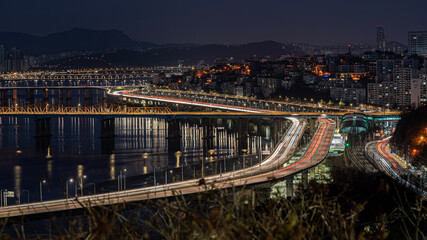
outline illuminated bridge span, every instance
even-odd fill
[[[61,117],[84,117],[105,118],[128,117],[150,117],[171,119],[182,118],[214,118],[218,117],[237,118],[254,118],[258,117],[281,118],[287,117],[302,118],[315,118],[327,116],[343,118],[343,120],[352,120],[352,115],[346,112],[335,112],[331,113],[315,112],[291,112],[269,111],[250,108],[244,108],[232,106],[224,106],[223,110],[236,111],[234,112],[222,112],[218,111],[200,112],[173,112],[167,107],[133,107],[111,103],[102,103],[91,106],[69,107],[54,105],[42,102],[27,106],[13,107],[0,107],[0,117],[31,117],[38,118]],[[365,115],[359,114],[353,114],[363,116],[363,119],[374,120],[398,120],[401,118],[397,115],[392,113],[386,113],[389,115],[379,115],[376,113],[370,113]],[[213,104],[200,103],[198,105],[209,107]]]
[[[67,107],[59,106],[48,104],[39,103],[28,106],[20,107],[0,107],[0,116],[37,116],[41,117],[56,116],[60,116],[71,115],[75,116],[92,115],[92,116],[97,115],[101,116],[105,115],[109,116],[118,115],[136,115],[141,116],[149,114],[149,115],[164,114],[170,114],[172,113],[170,109],[166,107],[128,107],[115,104],[106,103],[98,104],[93,106],[75,107]]]
[[[280,114],[297,116],[311,116],[319,117],[324,115],[333,116],[342,116],[348,114],[358,114],[367,115],[368,119],[383,120],[399,120],[400,112],[381,112],[375,111],[365,112],[360,110],[336,108],[333,107],[291,103],[287,102],[270,101],[250,98],[244,98],[233,96],[224,96],[208,94],[197,94],[179,91],[174,92],[158,91],[139,91],[135,90],[122,90],[108,91],[107,95],[113,101],[117,101],[125,104],[144,105],[157,102],[169,106],[173,109],[178,105],[211,109],[251,113],[264,113],[275,115],[280,115]]]

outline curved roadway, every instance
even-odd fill
[[[382,140],[369,142],[365,147],[365,150],[369,155],[370,158],[371,156],[381,170],[390,176],[396,179],[403,184],[408,187],[419,193],[425,199],[427,199],[427,191],[424,190],[418,187],[406,180],[401,177],[401,174],[404,173],[404,169],[391,155],[386,149],[386,145],[391,137]]]
[[[288,118],[293,123],[280,142],[269,156],[259,164],[240,170],[209,176],[203,179],[205,184],[200,184],[202,179],[195,179],[161,185],[123,191],[86,196],[75,198],[63,199],[34,203],[9,206],[0,208],[0,218],[12,217],[45,213],[76,209],[80,209],[89,206],[98,206],[160,198],[172,196],[176,194],[190,194],[204,191],[212,186],[216,188],[225,188],[265,182],[275,178],[282,178],[302,171],[318,164],[327,156],[335,127],[335,125],[331,120],[320,118],[318,128],[313,139],[307,148],[304,155],[297,161],[285,167],[282,167],[294,153],[303,134],[307,121],[294,118]],[[256,112],[261,112],[257,109],[247,109]],[[242,109],[233,109],[236,111],[242,111]]]

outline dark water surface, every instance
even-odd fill
[[[66,190],[67,182],[70,195],[83,187],[99,192],[102,185],[116,184],[110,188],[115,189],[118,176],[121,172],[128,178],[152,173],[154,170],[175,168],[197,164],[206,159],[206,148],[203,147],[205,139],[203,135],[205,124],[201,119],[178,120],[180,135],[178,142],[179,151],[171,151],[169,147],[171,143],[168,137],[168,128],[170,124],[166,119],[146,118],[118,118],[114,120],[115,130],[115,138],[101,139],[101,119],[62,117],[50,118],[51,137],[43,138],[35,138],[35,120],[31,118],[3,117],[0,120],[0,189],[7,189],[15,192],[15,198],[8,198],[8,204],[23,203],[34,201],[40,201],[40,185],[44,200],[54,199],[63,197]],[[241,153],[238,145],[239,129],[243,124],[235,119],[213,119],[211,126],[214,138],[210,147],[210,158],[219,159],[235,157]],[[272,138],[272,127],[268,120],[248,120],[249,135],[245,152],[256,156],[261,149],[265,153],[272,149],[277,141]],[[88,99],[83,90],[73,90],[71,100],[66,104],[73,106],[83,106],[92,105],[103,101],[103,93],[98,90],[92,92],[92,97]],[[59,98],[58,90],[49,90],[50,104],[61,105],[68,100]],[[9,105],[17,104],[21,106],[27,104],[25,92],[18,92],[19,97],[17,103],[9,102]],[[35,103],[42,100],[42,90],[36,93]]]

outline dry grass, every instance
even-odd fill
[[[190,196],[183,196],[178,193],[172,198],[135,204],[126,204],[107,207],[95,208],[87,207],[85,212],[79,216],[68,216],[54,217],[41,223],[9,224],[3,222],[0,229],[0,239],[137,239],[324,239],[394,239],[390,234],[395,226],[399,226],[401,234],[398,239],[426,239],[427,208],[425,203],[419,200],[411,205],[403,193],[396,201],[396,208],[390,213],[372,213],[372,218],[370,222],[361,222],[360,215],[365,209],[367,202],[352,200],[345,193],[334,194],[329,185],[320,185],[315,182],[311,182],[308,188],[298,192],[296,197],[292,199],[279,196],[273,199],[269,198],[269,191],[264,189],[237,189],[219,190],[212,186],[206,186],[206,192]]]

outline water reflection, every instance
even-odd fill
[[[44,187],[44,199],[58,198],[65,190],[68,179],[75,179],[74,184],[81,189],[84,185],[112,180],[116,180],[120,170],[127,169],[127,177],[150,173],[156,169],[177,168],[204,161],[208,162],[227,157],[245,154],[257,154],[260,149],[268,152],[273,148],[277,141],[273,133],[284,130],[284,126],[275,130],[272,119],[228,119],[224,118],[168,120],[153,118],[119,118],[110,120],[109,129],[113,134],[107,137],[102,137],[102,119],[67,117],[48,118],[51,136],[35,137],[36,133],[35,119],[27,118],[6,117],[0,119],[0,166],[0,189],[9,189],[16,188],[17,194],[24,188],[30,191],[30,200],[36,200],[39,189],[38,182],[43,179],[50,179]],[[61,102],[58,98],[59,92],[51,91],[49,96],[54,98],[48,100],[53,104],[86,104],[83,93],[75,98],[67,99],[68,93],[64,93]],[[39,93],[35,92],[35,97],[44,98]],[[22,103],[22,99],[17,98],[18,105]],[[97,103],[91,100],[91,104]]]

